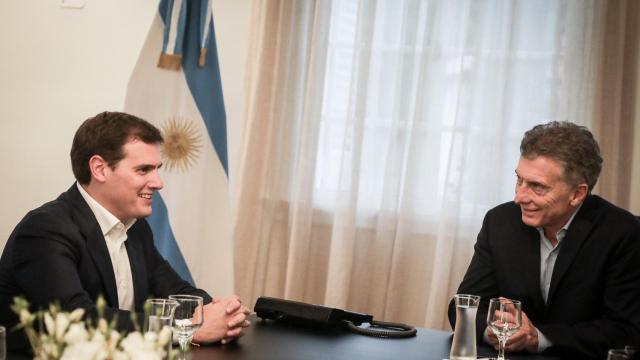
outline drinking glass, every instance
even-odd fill
[[[628,353],[625,349],[612,349],[608,351],[607,360],[626,360],[630,359],[630,357]]]
[[[146,301],[145,309],[146,314],[144,330],[158,333],[162,330],[164,326],[172,326],[175,308],[178,306],[178,301],[171,299],[150,299]]]
[[[175,300],[178,304],[174,312],[173,329],[174,333],[178,339],[180,347],[180,359],[186,359],[186,355],[189,350],[189,345],[195,332],[202,326],[203,320],[203,298],[199,296],[187,295],[170,295],[168,299]]]
[[[509,337],[516,333],[520,329],[522,322],[522,318],[521,301],[513,300],[502,298],[494,298],[490,300],[487,317],[487,323],[489,328],[490,328],[499,340],[498,360],[504,360],[505,345]]]
[[[144,332],[153,332],[159,335],[165,326],[172,328],[174,313],[175,309],[178,305],[177,301],[170,299],[163,299],[158,298],[147,300],[145,304],[145,315]],[[165,351],[168,356],[171,353],[172,341],[168,341]]]

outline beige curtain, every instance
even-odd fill
[[[295,205],[280,195],[289,192],[299,194],[300,204],[309,203],[310,187],[314,164],[302,162],[307,152],[313,152],[313,141],[298,147],[295,134],[315,125],[313,118],[319,116],[312,102],[306,102],[305,98],[322,97],[322,88],[310,87],[308,83],[322,83],[325,53],[319,52],[326,42],[328,1],[256,1],[253,5],[251,43],[249,55],[247,91],[248,97],[246,128],[241,155],[239,180],[241,178],[235,234],[236,239],[235,262],[239,270],[236,274],[236,288],[241,297],[252,302],[260,295],[269,294],[282,297],[309,298],[300,296],[300,292],[313,291],[317,294],[322,293],[322,274],[326,273],[326,257],[312,256],[316,252],[327,252],[327,248],[308,251],[298,249],[313,244],[304,211],[295,211]],[[303,177],[295,183],[288,178],[294,165],[302,170]],[[295,120],[307,116],[309,121],[299,122]],[[288,226],[293,219],[295,226]]]
[[[619,206],[636,211],[640,209],[632,209],[632,194],[640,194],[640,182],[631,178],[634,168],[640,167],[640,158],[634,157],[634,139],[640,135],[635,132],[640,129],[637,125],[640,119],[637,109],[639,96],[640,36],[640,2],[634,0],[628,1],[601,1],[599,10],[604,29],[600,43],[598,78],[596,83],[594,127],[594,131],[599,142],[604,160],[603,171],[595,191]],[[636,203],[640,204],[640,199],[635,199]]]
[[[410,0],[386,1],[342,0],[291,1],[254,0],[247,81],[247,113],[238,174],[232,178],[239,190],[235,220],[235,281],[238,294],[250,304],[263,295],[323,304],[372,314],[378,319],[447,329],[446,306],[467,267],[482,219],[488,209],[512,198],[519,142],[525,130],[548,119],[569,119],[589,126],[607,107],[593,102],[602,93],[596,81],[601,74],[606,24],[610,24],[608,7],[597,1],[432,1]],[[624,84],[625,72],[614,86]]]

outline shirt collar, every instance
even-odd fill
[[[568,230],[570,225],[572,222],[577,213],[580,209],[582,206],[582,202],[578,207],[573,213],[565,225],[558,231],[556,235],[556,239],[558,240],[558,244],[562,241]],[[542,237],[546,239],[546,237],[544,234],[544,229],[541,227],[537,227],[538,232],[540,233]]]
[[[76,182],[77,187],[81,195],[87,203],[96,218],[101,230],[103,235],[105,235],[111,231],[115,226],[122,223],[116,216],[111,213],[92,197],[80,184]],[[125,233],[136,222],[135,218],[122,225],[125,227]]]

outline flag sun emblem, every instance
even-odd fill
[[[170,117],[161,128],[164,141],[162,148],[162,155],[167,171],[177,170],[180,171],[185,171],[196,162],[201,146],[201,137],[194,123],[183,117]]]

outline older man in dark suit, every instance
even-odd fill
[[[8,327],[17,324],[17,318],[8,307],[15,296],[25,296],[35,308],[41,308],[56,300],[66,311],[81,307],[92,313],[98,296],[105,296],[108,305],[107,316],[118,315],[119,329],[132,330],[130,311],[140,312],[146,299],[150,297],[167,297],[171,294],[189,294],[202,296],[204,300],[204,324],[194,337],[194,341],[201,342],[229,341],[242,335],[244,327],[250,325],[245,316],[250,312],[235,296],[215,301],[204,291],[196,288],[180,278],[154,247],[151,229],[144,218],[151,214],[154,193],[164,187],[158,171],[161,166],[160,146],[163,140],[159,130],[147,122],[129,114],[105,112],[85,121],[76,132],[71,151],[72,168],[77,181],[69,190],[56,199],[28,213],[11,234],[0,260],[0,323]],[[26,345],[22,333],[12,333],[8,342],[11,349]]]
[[[521,144],[521,155],[516,171],[515,201],[498,206],[487,213],[475,245],[475,252],[458,292],[479,295],[483,298],[477,316],[478,336],[497,348],[497,338],[486,326],[488,300],[498,296],[522,301],[523,325],[507,342],[507,351],[545,352],[571,359],[605,358],[607,349],[640,344],[640,223],[628,212],[591,193],[599,175],[602,163],[597,142],[586,128],[567,122],[553,122],[536,126],[525,134]],[[455,310],[450,303],[449,316],[451,324],[455,325]]]

